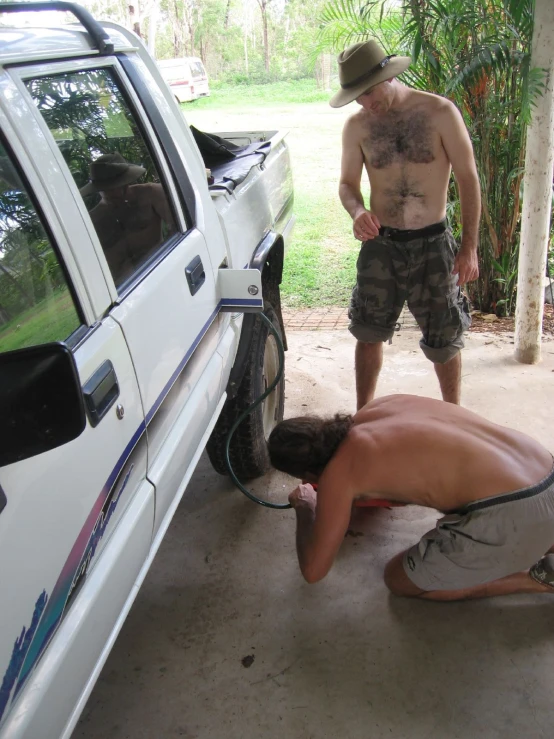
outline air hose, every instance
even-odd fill
[[[264,313],[260,313],[260,317],[267,327],[270,333],[274,336],[277,346],[279,358],[279,368],[273,381],[261,395],[236,419],[227,436],[225,446],[225,462],[231,479],[241,492],[252,501],[265,507],[276,509],[287,509],[292,507],[290,503],[282,504],[272,503],[261,499],[256,496],[243,485],[234,473],[230,459],[230,443],[235,432],[244,419],[261,403],[271,394],[278,384],[283,374],[285,357],[283,344],[279,335],[269,318]]]

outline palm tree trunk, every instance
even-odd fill
[[[554,7],[551,0],[536,0],[534,29],[531,56],[531,68],[546,69],[545,88],[534,109],[527,136],[524,188],[517,296],[515,343],[515,359],[521,363],[534,364],[540,361],[541,351],[542,321],[544,306],[543,280],[545,272],[552,203],[552,185],[554,158]]]

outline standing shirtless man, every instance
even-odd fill
[[[426,357],[433,362],[444,401],[459,404],[461,389],[461,354],[464,331],[470,324],[467,302],[461,292],[461,285],[478,277],[477,247],[480,212],[480,190],[471,142],[460,111],[446,98],[406,87],[395,78],[410,65],[410,57],[387,56],[374,41],[354,44],[339,55],[340,90],[330,101],[331,107],[341,107],[355,100],[362,107],[344,123],[341,174],[339,192],[341,202],[352,218],[354,236],[363,242],[357,264],[357,283],[353,291],[349,314],[351,332],[357,340],[355,356],[357,403],[359,409],[373,398],[383,359],[383,342],[390,339],[405,301],[422,330],[421,347]],[[455,173],[461,202],[462,240],[459,250],[445,222],[447,193],[451,170]],[[370,181],[370,210],[366,209],[360,188],[364,165]]]
[[[297,515],[297,553],[302,574],[309,583],[322,579],[330,569],[347,532],[354,500],[384,498],[398,503],[422,505],[444,513],[437,526],[412,547],[394,557],[385,567],[385,583],[394,594],[443,601],[522,593],[554,593],[554,471],[552,454],[535,440],[515,430],[499,426],[463,408],[434,399],[408,395],[394,395],[375,399],[354,415],[325,419],[313,416],[289,419],[278,423],[268,439],[270,457],[273,467],[310,483],[299,485],[288,497]]]

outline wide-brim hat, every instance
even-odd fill
[[[91,181],[80,190],[81,195],[85,196],[90,194],[126,186],[138,180],[147,171],[143,167],[127,162],[121,154],[116,152],[101,156],[90,164],[90,173]]]
[[[371,40],[367,42],[357,43],[349,47],[338,56],[340,89],[330,100],[331,107],[337,108],[349,104],[362,94],[378,84],[397,76],[406,70],[412,61],[410,57],[391,55],[387,55],[375,41]]]

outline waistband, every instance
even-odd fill
[[[513,492],[498,495],[468,504],[459,509],[449,512],[454,513],[464,514],[506,503],[529,498],[539,494],[554,486],[554,466],[550,473],[542,480],[536,484]]]
[[[403,242],[407,242],[416,239],[440,234],[445,232],[447,228],[447,223],[445,219],[443,221],[430,225],[420,229],[408,230],[399,229],[383,226],[379,230],[379,235],[394,241]]]

